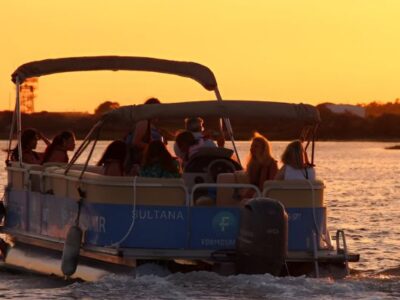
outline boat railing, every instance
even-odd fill
[[[78,187],[86,191],[87,197],[90,201],[95,202],[99,201],[103,203],[109,202],[122,204],[131,200],[135,188],[138,198],[137,204],[163,205],[190,205],[188,190],[182,178],[154,178],[136,177],[108,176],[93,172],[86,172],[81,179],[80,174],[80,170],[71,170],[66,176],[64,173],[65,168],[57,166],[23,165],[22,167],[14,166],[7,167],[9,174],[9,187],[18,190],[26,190],[32,192],[39,192],[45,194],[52,194],[56,196],[72,198],[76,200],[80,199]]]
[[[323,195],[325,186],[322,180],[302,180],[271,180],[265,181],[262,194],[265,197],[272,198],[280,201],[286,208],[291,207],[324,207],[324,195]]]
[[[169,205],[184,205],[188,206],[190,203],[188,190],[181,178],[158,178],[136,177],[112,176],[107,176],[90,172],[86,172],[81,179],[79,170],[70,170],[67,175],[63,174],[64,169],[60,169],[49,172],[44,171],[44,176],[60,181],[51,186],[49,181],[44,189],[53,189],[54,194],[62,194],[66,190],[69,196],[73,198],[78,198],[79,196],[77,192],[73,190],[79,186],[86,191],[86,196],[90,201],[97,202],[110,202],[112,198],[112,203],[118,203],[122,204],[130,201],[133,193],[137,192],[137,204],[143,204],[160,205],[164,204]]]
[[[207,206],[215,205],[218,206],[239,206],[241,200],[245,198],[244,193],[240,191],[254,191],[254,197],[261,197],[261,192],[255,185],[242,183],[201,183],[193,185],[190,195],[190,205]],[[226,197],[221,197],[222,190],[231,190],[230,196]],[[207,194],[201,193],[201,197],[197,193],[202,190],[207,192]]]

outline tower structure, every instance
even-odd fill
[[[25,80],[23,84],[20,85],[20,102],[21,112],[26,113],[33,113],[34,111],[34,102],[36,97],[36,93],[35,93],[38,87],[38,78],[36,77],[32,77],[34,78],[29,78]]]

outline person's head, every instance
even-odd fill
[[[32,150],[36,148],[38,139],[38,134],[36,130],[32,128],[30,128],[25,130],[24,130],[21,135],[21,145],[23,150]]]
[[[52,141],[51,143],[47,148],[44,154],[43,159],[43,163],[44,163],[48,162],[51,158],[55,150],[68,151],[73,151],[75,148],[75,138],[74,134],[70,131],[63,131],[55,136]]]
[[[294,168],[300,169],[305,167],[307,165],[306,154],[301,141],[299,140],[294,140],[288,144],[285,150],[282,155],[281,159],[282,161],[285,165],[289,165]]]
[[[186,130],[193,132],[200,132],[204,131],[203,123],[204,123],[203,119],[199,117],[191,117],[185,119],[185,126]]]
[[[153,97],[148,99],[143,103],[147,105],[148,104],[161,104],[160,100],[157,98],[155,98]],[[156,117],[155,119],[151,119],[151,120],[153,123],[157,123],[158,121],[158,120]]]
[[[260,134],[256,132],[255,132],[253,137],[251,141],[250,152],[251,157],[259,160],[263,160],[272,158],[271,151],[271,147],[269,142],[265,137]]]
[[[101,167],[105,162],[110,161],[118,161],[121,163],[121,167],[124,162],[127,152],[127,146],[124,141],[119,140],[115,140],[108,145],[98,163]]]
[[[178,133],[176,137],[176,143],[179,148],[180,151],[185,154],[189,152],[189,148],[194,145],[196,144],[196,140],[192,132],[190,131],[183,131],[179,133]]]
[[[159,99],[153,97],[148,99],[143,103],[146,104],[159,104],[161,103]]]
[[[23,131],[21,135],[21,147],[23,151],[31,151],[35,149],[36,148],[38,139],[39,139],[38,134],[36,130],[32,128],[28,128]],[[18,145],[16,145],[14,149],[11,152],[11,160],[17,161],[19,157],[18,152]]]
[[[74,133],[73,133],[70,131],[63,131],[54,137],[54,138],[51,145],[59,147],[62,149],[66,151],[73,151],[75,148],[75,138]]]

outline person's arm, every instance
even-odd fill
[[[285,166],[283,166],[277,173],[275,177],[275,180],[284,180]]]
[[[225,138],[224,134],[220,133],[222,132],[217,132],[217,135],[215,137],[216,142],[218,146],[218,147],[223,148],[225,144]]]
[[[184,157],[184,155],[180,149],[176,142],[175,141],[173,148],[174,151],[176,156],[180,159],[183,159]]]
[[[143,149],[146,147],[147,143],[143,142],[143,140],[148,128],[148,121],[146,120],[142,120],[137,123],[136,126],[133,138],[132,143],[133,146],[137,146],[138,148]]]
[[[49,146],[51,144],[50,140],[46,137],[40,132],[37,132],[37,134],[39,138],[39,139],[43,140],[46,145]]]
[[[269,176],[268,180],[274,180],[278,172],[278,165],[276,161],[274,159],[270,166],[269,172]]]

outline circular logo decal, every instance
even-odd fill
[[[227,211],[222,211],[215,215],[212,221],[212,225],[214,230],[217,234],[225,236],[226,235],[230,235],[235,232],[236,232],[237,222],[236,217],[231,213]]]

